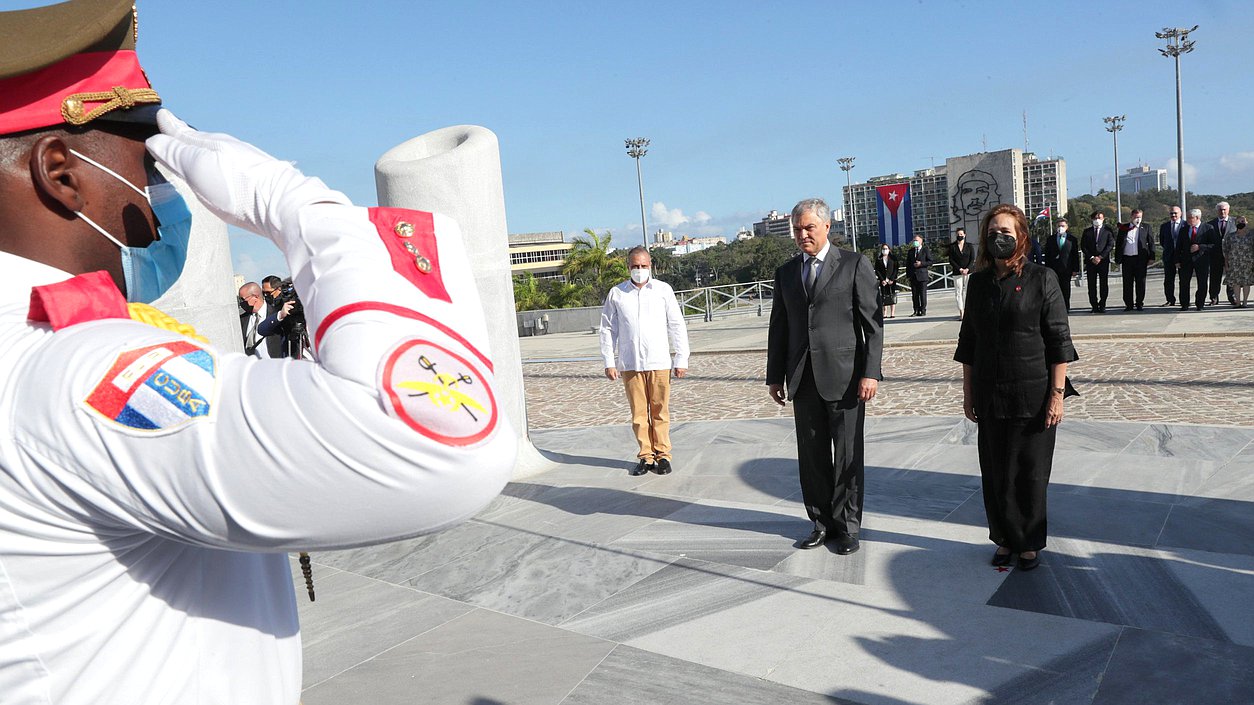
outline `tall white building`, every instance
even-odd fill
[[[1142,164],[1130,169],[1124,174],[1119,176],[1119,184],[1121,192],[1133,194],[1149,190],[1164,190],[1168,188],[1168,178],[1166,169],[1153,169],[1147,165]]]
[[[1025,212],[1031,222],[1046,206],[1050,208],[1051,217],[1055,219],[1067,215],[1067,184],[1065,160],[1054,158],[1041,160],[1033,153],[1027,152],[1023,158]]]

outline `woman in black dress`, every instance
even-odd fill
[[[881,301],[884,318],[895,318],[896,291],[896,281],[899,271],[898,259],[892,253],[888,245],[880,245],[880,254],[875,260],[875,272],[880,285]]]
[[[1068,363],[1078,359],[1070,337],[1067,314],[1056,276],[1047,268],[1027,261],[1032,244],[1024,212],[1009,203],[995,206],[982,221],[977,271],[970,276],[966,310],[954,359],[963,364],[963,402],[965,417],[978,424],[978,448],[983,494],[991,539],[998,547],[991,563],[998,566],[1007,565],[1016,553],[1020,569],[1031,570],[1039,564],[1039,552],[1046,546],[1046,495],[1057,431],[1064,414],[1064,397],[1075,394],[1066,377]]]

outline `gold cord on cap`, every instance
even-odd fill
[[[120,86],[116,86],[107,92],[92,92],[71,94],[63,99],[61,113],[66,122],[75,125],[82,125],[106,113],[119,108],[128,109],[138,104],[154,104],[162,102],[156,91],[150,88],[130,89]],[[104,103],[84,113],[86,103],[103,102]]]

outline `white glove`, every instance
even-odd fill
[[[305,206],[316,203],[352,204],[344,194],[330,189],[319,179],[305,176],[290,163],[278,160],[253,146],[225,134],[200,132],[190,127],[165,108],[156,115],[160,133],[146,140],[147,148],[157,161],[186,182],[208,209],[228,223],[268,237],[281,248],[285,247],[284,229],[297,227],[297,213]]]

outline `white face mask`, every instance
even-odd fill
[[[631,270],[630,275],[631,279],[635,284],[639,284],[641,285],[647,282],[650,278],[651,274],[651,270],[647,268],[636,268]]]
[[[1103,225],[1104,221],[1103,219],[1095,219],[1092,221],[1092,225],[1095,230],[1101,229]]]
[[[1056,232],[1060,235],[1065,235],[1067,231],[1067,227],[1058,227]]]

